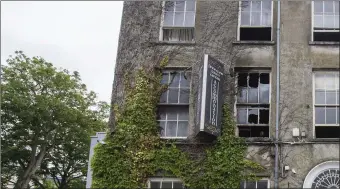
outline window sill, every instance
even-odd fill
[[[340,138],[315,138],[310,141],[315,142],[324,142],[335,143],[333,142],[339,143],[340,142]]]
[[[234,41],[233,44],[236,45],[274,45],[275,43],[275,41]]]
[[[319,41],[309,41],[309,45],[313,45],[328,46],[334,46],[332,45],[336,46],[339,46],[340,44],[340,42],[333,42]]]
[[[178,41],[159,41],[157,42],[151,42],[152,44],[157,45],[179,45],[188,46],[192,46],[196,45],[196,42],[194,41],[182,41],[184,42]]]

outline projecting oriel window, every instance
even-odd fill
[[[188,42],[194,41],[195,37],[195,21],[196,5],[196,1],[166,1],[162,4],[164,5],[163,14],[160,35],[160,41]]]
[[[176,178],[150,178],[148,182],[148,188],[153,189],[183,189],[185,188],[181,180]]]
[[[189,113],[190,77],[190,72],[178,71],[167,71],[163,73],[162,84],[168,84],[168,90],[163,93],[160,99],[158,107],[158,118],[157,118],[161,128],[161,138],[172,138],[183,139],[187,138],[188,134],[188,122],[189,118],[188,113]]]
[[[314,134],[315,138],[340,138],[340,114],[339,103],[340,105],[339,98],[339,72],[315,72],[314,75],[314,129]]]
[[[313,13],[312,24],[312,40],[315,41],[323,41],[338,42],[340,41],[339,24],[339,1],[313,1],[312,6]]]
[[[236,105],[237,113],[236,111],[237,119],[238,135],[241,137],[269,137],[269,133],[270,99],[270,72],[237,72],[237,90],[238,92]]]
[[[272,41],[272,1],[241,1],[239,5],[240,6],[239,11],[239,17],[238,38],[239,41]]]
[[[270,188],[269,185],[269,180],[263,179],[262,180],[256,181],[247,181],[241,182],[240,189],[265,189]]]

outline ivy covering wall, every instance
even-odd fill
[[[188,188],[238,188],[241,180],[252,180],[256,179],[254,172],[262,170],[262,167],[258,164],[245,159],[246,143],[240,138],[236,138],[234,130],[235,124],[227,106],[224,106],[222,126],[222,133],[213,146],[207,148],[200,158],[194,157],[187,152],[181,149],[172,141],[160,139],[160,128],[156,120],[157,112],[157,106],[160,96],[168,87],[161,84],[162,72],[168,61],[167,56],[160,64],[160,66],[147,71],[144,68],[137,71],[133,78],[126,78],[125,91],[126,95],[124,106],[116,110],[116,127],[115,131],[112,135],[108,134],[105,140],[105,144],[98,144],[95,148],[95,153],[90,164],[93,170],[93,179],[92,188],[145,188],[147,183],[147,179],[160,174],[173,177],[180,178]]]

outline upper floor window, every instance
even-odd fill
[[[160,40],[163,41],[168,41],[187,42],[194,41],[195,35],[195,19],[196,1],[190,0],[192,1],[165,1],[164,4],[163,19],[161,27],[161,31]]]
[[[162,94],[158,108],[158,121],[161,127],[161,138],[186,138],[188,135],[188,125],[189,115],[188,117],[189,110],[190,78],[190,74],[185,75],[185,71],[167,71],[163,73],[162,84],[169,84],[167,91]]]
[[[314,116],[315,134],[315,138],[340,138],[340,114],[339,103],[340,105],[339,98],[339,72],[315,72],[314,75]]]
[[[153,189],[183,189],[185,188],[181,180],[176,178],[150,178],[148,182],[148,188]]]
[[[240,4],[239,17],[238,40],[242,41],[246,40],[251,41],[272,41],[272,1],[241,1]]]
[[[237,84],[238,92],[236,106],[238,134],[241,137],[269,137],[269,121],[270,93],[270,76],[269,72],[257,72],[241,72],[237,73]]]
[[[269,180],[261,179],[263,180],[255,181],[247,181],[241,182],[240,188],[243,189],[265,189],[269,188]]]
[[[313,41],[340,41],[339,24],[339,1],[314,1],[312,5],[313,5],[313,23],[312,21],[313,29]]]

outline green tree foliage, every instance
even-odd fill
[[[52,165],[55,169],[47,169],[46,173],[60,176],[67,175],[70,179],[77,173],[82,172],[88,158],[87,154],[89,147],[89,136],[95,132],[104,129],[106,124],[103,118],[108,105],[103,102],[97,102],[95,93],[87,90],[86,85],[82,83],[78,72],[69,73],[69,71],[57,69],[50,63],[39,57],[30,58],[26,56],[21,52],[17,51],[15,57],[10,57],[7,61],[8,65],[2,67],[2,80],[1,87],[2,97],[1,101],[2,115],[2,132],[1,134],[2,160],[1,164],[2,170],[12,170],[1,175],[3,187],[5,187],[12,175],[17,177],[15,188],[27,188],[30,181],[38,176],[42,165]],[[56,171],[56,169],[65,166],[64,170]],[[67,178],[65,182],[71,182]]]
[[[223,131],[222,136],[219,137],[216,145],[207,149],[203,158],[195,158],[186,152],[178,148],[173,142],[160,139],[159,128],[156,119],[156,110],[159,99],[163,91],[167,89],[167,85],[161,85],[161,76],[162,70],[167,63],[167,57],[161,63],[160,67],[155,68],[151,71],[142,69],[138,71],[134,78],[126,78],[126,89],[127,93],[124,106],[117,111],[116,108],[116,132],[112,135],[106,135],[105,144],[98,144],[95,148],[95,153],[90,165],[93,169],[93,188],[138,188],[145,187],[148,177],[154,176],[160,173],[165,176],[171,175],[182,179],[187,187],[198,188],[206,187],[209,188],[234,188],[238,187],[241,180],[248,179],[255,179],[253,171],[261,170],[261,166],[257,164],[244,159],[246,147],[244,141],[234,136],[234,131],[235,125],[226,105],[224,108],[224,116],[222,125]],[[246,171],[251,171],[246,174]]]

